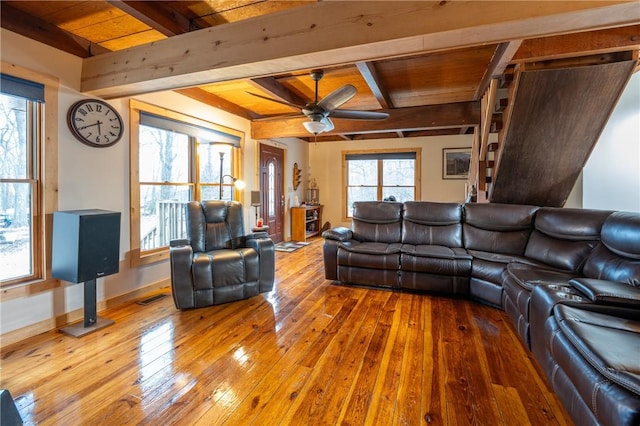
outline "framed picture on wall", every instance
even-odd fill
[[[443,148],[443,179],[468,179],[471,155],[471,148]]]

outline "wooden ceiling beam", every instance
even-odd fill
[[[256,119],[262,117],[257,114],[228,101],[214,94],[200,88],[194,87],[193,88],[177,89],[176,92],[193,99],[204,103],[216,108],[218,108],[230,113],[244,118],[250,120]]]
[[[355,63],[357,68],[367,84],[371,91],[379,102],[381,108],[385,109],[389,109],[394,107],[388,92],[382,82],[373,62],[361,62],[363,61]]]
[[[433,105],[385,110],[378,110],[391,114],[388,119],[379,121],[332,119],[335,125],[335,130],[321,135],[347,134],[356,133],[365,134],[386,132],[393,133],[416,130],[454,128],[471,125],[476,125],[480,123],[480,102],[458,103]],[[251,123],[251,134],[253,139],[265,139],[281,137],[308,137],[309,133],[305,129],[302,124],[308,118],[304,117],[255,120]]]
[[[0,17],[1,27],[26,37],[48,45],[63,51],[82,58],[87,58],[93,55],[109,52],[110,51],[88,40],[65,31],[52,24],[33,16],[11,6],[5,2],[0,2]]]
[[[530,39],[524,41],[512,59],[513,62],[533,62],[596,54],[607,53],[625,50],[640,49],[640,25],[629,26],[592,31]]]
[[[242,78],[273,75],[308,68],[317,68],[395,56],[413,55],[427,51],[435,51],[575,32],[640,23],[640,11],[635,0],[602,2],[442,2],[438,1],[394,2],[319,2],[247,20],[187,33],[145,45],[84,59],[80,91],[107,98],[113,98]]]
[[[307,104],[311,100],[306,99],[282,85],[275,77],[262,77],[249,80],[251,84],[266,92],[273,97],[292,104],[303,106]]]
[[[457,128],[445,128],[441,129],[421,130],[417,131],[407,132],[406,137],[428,137],[437,136],[450,135],[454,135],[461,134]]]
[[[515,40],[509,42],[501,43],[496,46],[496,49],[479,85],[474,93],[473,100],[479,100],[488,89],[492,79],[501,76],[517,51],[523,40]]]
[[[369,134],[361,134],[353,135],[352,140],[361,140],[382,139],[394,139],[398,136],[394,133],[371,133]]]
[[[189,19],[164,5],[165,2],[150,2],[136,1],[114,0],[107,0],[108,3],[117,8],[130,15],[159,32],[168,37],[189,32],[193,29]]]

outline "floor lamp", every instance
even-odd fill
[[[255,215],[256,225],[257,227],[258,219],[258,213],[261,203],[260,196],[260,192],[258,191],[251,191],[251,204],[255,209]]]
[[[243,181],[228,174],[223,175],[223,171],[224,157],[225,153],[220,151],[220,168],[219,199],[222,200],[223,194],[223,182],[225,177],[230,177],[236,189],[241,190],[247,185]],[[231,201],[233,201],[234,195],[232,191],[231,197]]]

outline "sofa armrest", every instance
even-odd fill
[[[322,233],[322,238],[327,239],[334,240],[342,242],[347,241],[352,239],[353,235],[352,231],[348,228],[344,227],[337,227],[332,229],[327,230]]]
[[[191,268],[193,260],[193,248],[188,244],[188,240],[172,240],[170,243],[170,258],[171,280],[172,293],[176,307],[179,309],[187,309],[195,307],[194,296],[194,287]]]
[[[613,281],[585,278],[577,278],[569,281],[570,285],[581,293],[584,297],[597,304],[613,305],[629,307],[640,307],[640,289],[631,286],[627,284]]]
[[[189,243],[191,242],[187,239],[175,239],[170,241],[170,247],[177,247],[187,245],[191,244]]]
[[[268,240],[268,233],[265,231],[259,231],[257,232],[251,233],[247,235],[246,236],[246,240],[253,239],[262,239],[267,238]]]
[[[259,254],[259,293],[272,291],[275,279],[275,245],[271,239],[267,237],[266,232],[257,232],[257,233],[246,235],[246,243],[247,247],[252,248]]]

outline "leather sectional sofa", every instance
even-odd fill
[[[640,213],[634,213],[581,209],[569,209],[505,204],[469,204],[418,202],[355,202],[351,228],[340,227],[325,231],[323,251],[325,278],[349,284],[454,295],[470,298],[505,310],[524,345],[531,350],[550,383],[577,425],[640,425]]]

